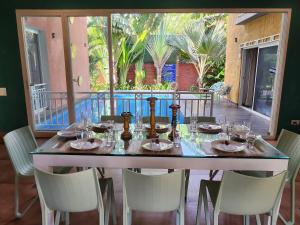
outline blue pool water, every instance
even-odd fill
[[[135,118],[137,114],[145,117],[149,116],[150,112],[149,107],[149,103],[146,99],[151,96],[143,95],[142,99],[138,100],[134,100],[134,94],[114,94],[115,99],[115,114],[120,116],[123,111],[130,111],[133,115],[130,123],[135,123]],[[98,102],[98,98],[88,98],[80,100],[75,106],[76,122],[81,122],[81,112],[86,112],[91,119],[93,123],[99,123],[99,115],[105,115],[109,114],[109,100],[106,100],[106,106],[101,98]],[[68,111],[69,110],[65,109],[57,113],[53,113],[53,115],[48,115],[45,119],[41,119],[42,121],[36,125],[36,130],[58,130],[66,128],[68,125]],[[154,94],[153,96],[158,98],[156,105],[155,116],[167,116],[171,119],[171,110],[168,106],[172,104],[172,96],[167,94],[165,95],[160,94],[156,95]],[[182,113],[179,111],[179,122],[182,123],[184,118]]]

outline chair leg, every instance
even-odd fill
[[[214,223],[212,224],[217,225],[218,225],[218,214],[215,210],[214,213],[214,217],[213,215],[214,218],[213,219]]]
[[[294,225],[295,223],[295,201],[296,195],[295,186],[295,182],[293,182],[291,183],[290,196],[290,203],[291,201],[290,208],[290,216],[289,220],[285,219],[282,215],[282,214],[278,213],[280,214],[278,215],[281,221],[286,225]]]
[[[59,225],[61,216],[61,212],[59,211],[57,211],[55,217],[55,224],[54,222],[55,225]],[[64,213],[63,212],[63,214],[64,214]]]
[[[256,223],[257,225],[261,225],[260,215],[256,215],[255,218],[256,216]]]
[[[200,183],[200,187],[198,199],[197,211],[196,216],[196,225],[200,225],[201,214],[202,200],[202,192],[205,191],[205,187],[201,181]]]
[[[211,223],[210,218],[211,220],[208,206],[207,193],[207,191],[205,187],[204,190],[202,194],[203,194],[204,209],[205,213],[205,220],[207,225],[210,225]]]
[[[190,170],[185,170],[185,203],[187,200],[188,188],[189,184]]]
[[[111,200],[111,207],[112,217],[113,225],[117,225],[117,220],[116,207],[116,203],[114,193],[113,181],[111,181],[110,186],[110,190],[111,194],[110,192]]]
[[[242,223],[245,225],[250,225],[250,216],[246,215],[245,215],[243,217],[244,222]]]
[[[63,213],[65,214],[65,225],[69,225],[70,223],[70,213],[68,212]]]
[[[22,213],[20,210],[20,204],[19,199],[20,201],[19,190],[19,177],[16,173],[15,178],[15,212],[16,218],[22,218],[28,211],[32,206],[38,199],[38,195],[35,196],[25,208]]]

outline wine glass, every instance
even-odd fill
[[[175,148],[179,148],[180,146],[181,140],[181,136],[179,132],[178,131],[174,131],[173,136],[173,140],[174,146]]]
[[[109,126],[107,129],[106,136],[106,145],[107,147],[111,147],[113,140],[113,127]]]
[[[255,144],[255,142],[257,138],[257,135],[253,132],[251,131],[247,133],[246,138],[247,146],[249,149],[253,149]]]

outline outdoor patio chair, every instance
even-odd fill
[[[32,158],[30,152],[35,150],[38,146],[37,143],[29,126],[27,126],[17,129],[6,134],[3,139],[9,156],[14,168],[15,174],[15,217],[19,218],[23,217],[38,198],[37,194],[32,200],[25,208],[22,213],[20,210],[19,184],[19,178],[23,176],[29,177],[34,175],[33,170]],[[56,168],[55,172],[60,173],[64,173],[70,170],[69,166],[64,168]]]
[[[287,225],[291,225],[295,224],[295,218],[296,196],[296,178],[299,171],[300,165],[300,135],[290,131],[282,129],[277,142],[276,148],[289,157],[288,173],[286,181],[290,186],[290,196],[291,200],[290,205],[290,213],[288,221],[279,213],[279,218]],[[238,171],[240,173],[251,176],[260,177],[264,177],[268,176],[268,173],[264,171]],[[255,144],[258,144],[263,145],[259,142]],[[266,146],[260,146],[263,147],[268,147]]]
[[[287,172],[285,171],[275,176],[262,178],[249,176],[229,171],[225,171],[222,180],[223,181],[201,180],[197,210],[196,221],[196,225],[200,225],[200,217],[202,202],[203,201],[204,205],[205,219],[207,225],[211,225],[208,204],[207,193],[208,193],[214,209],[213,214],[213,224],[218,225],[218,218],[220,212],[235,215],[244,215],[244,225],[249,225],[250,219],[249,215],[255,215],[270,213],[271,219],[271,225],[276,225],[283,190]],[[256,216],[257,223],[260,224],[259,216]]]
[[[156,122],[161,123],[170,123],[169,118],[170,117],[164,117],[156,116],[155,119]],[[142,119],[143,123],[150,123],[150,117],[143,117]]]
[[[184,225],[184,173],[181,169],[174,172],[158,175],[146,175],[138,173],[133,172],[125,169],[123,172],[123,225],[131,225],[132,210],[147,212],[165,212],[176,211],[176,225]]]
[[[113,182],[111,178],[107,178],[98,180],[98,175],[97,170],[93,168],[79,172],[61,175],[48,173],[35,169],[35,177],[39,195],[43,205],[42,214],[43,222],[48,220],[47,216],[50,210],[56,211],[55,221],[55,225],[59,225],[61,213],[65,215],[65,221],[67,225],[69,224],[69,212],[84,212],[93,210],[97,210],[99,214],[99,225],[109,225],[110,210],[112,213],[113,224],[117,225],[115,204],[113,186]]]

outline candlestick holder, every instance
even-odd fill
[[[158,99],[155,97],[150,97],[146,99],[148,100],[146,101],[149,101],[150,109],[150,128],[148,132],[147,138],[150,139],[154,138],[158,138],[158,135],[156,134],[155,125],[155,101]]]
[[[121,135],[121,139],[125,141],[128,140],[132,139],[132,135],[129,130],[129,125],[130,117],[133,115],[129,112],[124,112],[120,115],[123,117],[124,123],[124,130],[122,134]]]
[[[180,105],[177,104],[173,104],[168,107],[171,109],[172,109],[172,121],[171,123],[172,129],[168,136],[169,140],[173,141],[174,139],[174,135],[176,135],[177,121],[177,110],[180,109]]]

